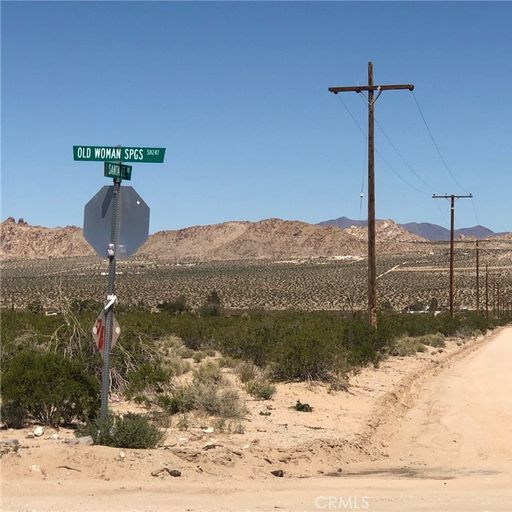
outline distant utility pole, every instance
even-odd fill
[[[463,198],[473,198],[472,194],[466,195],[446,195],[438,195],[434,194],[432,197],[435,199],[450,199],[451,224],[450,235],[450,293],[449,291],[450,314],[453,318],[454,310],[454,229],[455,207],[455,200]]]
[[[485,277],[485,301],[486,317],[488,320],[489,314],[489,293],[488,264],[486,264],[485,268],[486,272]]]
[[[477,314],[479,314],[480,310],[480,292],[479,271],[479,241],[477,238],[476,243],[476,306]]]
[[[361,93],[367,90],[368,94],[368,201],[368,314],[369,324],[375,327],[377,326],[376,272],[375,225],[375,185],[374,162],[374,106],[382,91],[391,90],[407,90],[411,91],[415,88],[413,84],[374,85],[373,80],[373,66],[372,62],[368,62],[368,85],[341,87],[329,87],[328,90],[335,94],[342,92],[352,92]],[[373,97],[376,90],[377,96]]]

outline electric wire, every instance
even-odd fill
[[[411,183],[400,174],[389,162],[382,154],[377,148],[374,148],[375,151],[381,159],[392,171],[398,178],[406,184],[412,189],[421,194],[425,194],[425,190],[421,190]],[[367,133],[360,125],[348,107],[339,95],[335,95],[341,102],[351,118],[365,138],[368,141],[368,137]]]
[[[395,152],[399,157],[407,168],[429,189],[433,190],[434,187],[429,183],[414,169],[403,155],[398,149],[386,132],[379,121],[375,115],[374,117],[375,123],[388,142]],[[360,98],[366,105],[368,101],[363,98],[367,97],[363,94],[359,94]]]
[[[467,191],[465,187],[461,185],[461,184],[457,179],[455,175],[450,168],[446,162],[443,156],[428,124],[414,92],[415,91],[411,91],[412,96],[417,107],[421,117],[424,123],[431,140],[437,152],[439,157],[445,168],[456,185],[462,189],[462,190]]]

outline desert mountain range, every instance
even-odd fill
[[[425,239],[433,241],[448,241],[450,238],[450,230],[440,225],[429,223],[421,223],[412,222],[398,225],[410,233],[420,236]],[[503,233],[496,233],[484,226],[478,225],[472,227],[455,229],[455,238],[468,237],[481,239],[489,237],[503,235]],[[352,226],[363,227],[367,225],[367,220],[356,220],[345,217],[324,221],[318,224],[322,226],[336,226],[340,228],[348,228]]]
[[[152,234],[138,252],[137,256],[161,259],[206,261],[264,259],[279,260],[300,258],[362,256],[366,254],[367,231],[365,227],[352,226],[344,229],[334,226],[325,227],[298,221],[267,219],[258,222],[236,221],[210,225],[190,227],[178,230],[162,231]],[[52,228],[30,225],[21,219],[17,222],[12,217],[1,223],[0,246],[0,256],[4,258],[45,258],[91,256],[96,254],[83,237],[81,228],[74,226]],[[391,220],[377,221],[377,248],[380,253],[390,253],[428,250],[429,245],[427,240],[406,230]]]

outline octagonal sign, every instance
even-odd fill
[[[133,188],[129,186],[120,186],[119,210],[120,216],[117,258],[129,258],[144,243],[148,236],[150,212],[149,207]],[[97,193],[86,205],[84,211],[84,236],[87,241],[101,258],[106,258],[108,245],[111,241],[111,228],[113,209],[113,186],[104,186]]]

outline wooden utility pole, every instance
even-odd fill
[[[499,280],[496,284],[497,290],[496,289],[497,297],[497,317],[500,318],[500,285]]]
[[[368,323],[376,328],[377,324],[376,272],[376,252],[375,243],[376,239],[375,230],[375,182],[374,159],[374,106],[382,91],[391,90],[406,90],[413,91],[414,85],[408,84],[374,85],[373,80],[373,66],[372,62],[368,62],[368,85],[359,86],[337,87],[329,87],[328,91],[336,94],[343,92],[354,92],[359,93],[368,92],[368,206]],[[376,90],[378,95],[373,96]]]
[[[477,238],[476,243],[476,306],[477,314],[479,314],[480,310],[480,296],[479,275],[479,241]]]
[[[485,278],[485,301],[486,317],[488,320],[489,314],[489,287],[488,270],[488,266],[486,263],[485,270],[486,271]]]
[[[434,194],[432,197],[435,199],[450,199],[450,210],[451,214],[450,229],[450,289],[449,294],[450,314],[453,318],[454,310],[454,237],[455,201],[456,199],[465,198],[473,198],[472,194],[466,195],[446,195],[438,195]]]

